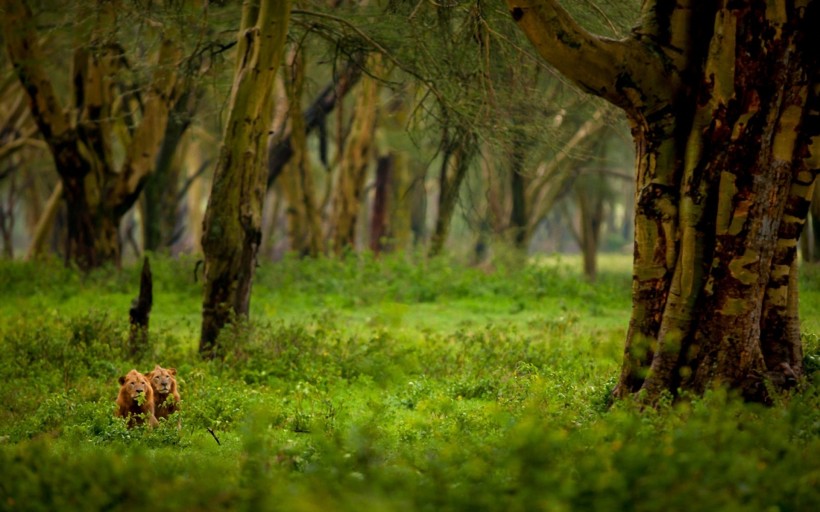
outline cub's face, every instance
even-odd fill
[[[175,378],[176,372],[175,368],[165,369],[157,365],[154,370],[147,375],[153,388],[157,393],[165,395],[174,391],[176,386]]]
[[[137,399],[138,396],[145,395],[149,386],[148,382],[142,374],[135,370],[131,370],[128,374],[119,378],[119,381],[128,396],[132,399]]]

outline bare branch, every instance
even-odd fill
[[[658,84],[658,78],[666,74],[660,57],[652,53],[642,44],[635,39],[615,40],[594,35],[584,29],[554,0],[506,0],[513,18],[524,32],[544,59],[589,93],[602,97],[628,111],[664,103],[669,98],[669,83]]]

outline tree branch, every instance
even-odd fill
[[[70,122],[61,105],[50,80],[42,66],[44,59],[40,53],[39,42],[34,28],[34,21],[30,8],[20,0],[5,0],[2,4],[4,12],[1,17],[4,37],[9,56],[18,77],[29,97],[32,116],[49,145],[53,148],[71,128]]]
[[[26,261],[31,261],[41,253],[47,236],[51,233],[53,222],[60,204],[63,197],[63,184],[62,180],[58,180],[47,202],[43,212],[37,222],[29,248],[26,255]]]
[[[524,32],[544,59],[586,91],[603,98],[629,112],[666,103],[670,97],[669,77],[659,80],[666,73],[661,58],[635,39],[615,40],[594,35],[584,29],[554,0],[506,0],[513,18]]]
[[[171,109],[184,88],[183,80],[179,80],[177,67],[182,55],[181,47],[173,40],[165,38],[159,51],[157,66],[146,94],[142,121],[135,131],[134,136],[127,150],[123,168],[114,187],[114,192],[110,198],[114,209],[121,214],[126,212],[137,198],[147,178],[154,170],[156,162],[156,156],[160,149],[165,133]]]
[[[326,87],[303,113],[305,130],[306,134],[321,126],[326,115],[333,110],[337,102],[347,94],[358,81],[361,76],[361,62],[351,61],[347,65],[333,82]],[[268,146],[268,169],[267,188],[271,187],[293,154],[290,131],[288,131],[276,145]]]

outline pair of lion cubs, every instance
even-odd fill
[[[177,389],[176,374],[176,368],[165,369],[157,365],[151,372],[144,374],[134,369],[118,379],[121,387],[116,401],[117,405],[116,416],[128,418],[128,428],[142,424],[146,419],[151,427],[158,425],[158,418],[166,418],[171,414],[179,410],[180,396]]]

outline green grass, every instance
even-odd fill
[[[680,510],[820,510],[820,393],[817,384],[768,408],[742,403],[720,390],[643,413],[627,402],[609,408],[609,393],[617,377],[630,307],[628,258],[602,256],[600,280],[593,286],[578,276],[578,259],[552,257],[526,266],[498,265],[492,273],[447,262],[365,257],[347,260],[285,261],[259,268],[252,303],[252,321],[224,331],[226,355],[223,361],[203,362],[196,356],[201,288],[193,279],[194,260],[152,259],[155,281],[150,344],[136,360],[125,356],[128,305],[137,291],[139,269],[101,270],[83,278],[55,264],[0,263],[3,299],[0,312],[0,510],[144,509],[171,510]],[[127,429],[113,414],[117,377],[133,367],[146,371],[156,364],[177,367],[183,402],[181,431],[165,422],[155,430]],[[809,367],[820,369],[819,327],[815,318],[820,302],[820,270],[807,266],[801,280],[801,307]]]

